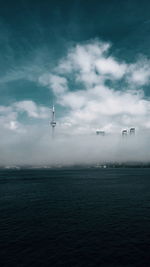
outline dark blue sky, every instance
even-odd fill
[[[72,0],[38,1],[30,0],[10,1],[6,0],[1,2],[0,9],[0,66],[1,88],[1,96],[0,104],[8,104],[12,101],[24,99],[31,99],[37,102],[48,105],[49,90],[45,90],[39,85],[32,80],[27,79],[25,74],[17,75],[16,79],[13,74],[24,68],[29,68],[32,64],[38,68],[50,71],[56,64],[59,59],[67,53],[67,49],[73,45],[96,38],[102,40],[111,42],[113,45],[110,52],[120,60],[124,60],[128,62],[135,60],[142,54],[149,58],[150,52],[150,2],[145,0],[144,1],[128,0]],[[148,95],[149,89],[145,85],[145,91]],[[36,70],[37,74],[42,70]]]
[[[9,40],[12,49],[14,53],[13,55],[15,60],[19,60],[23,57],[22,52],[27,56],[36,49],[42,46],[49,48],[50,47],[54,53],[62,52],[67,42],[78,42],[88,40],[97,37],[102,38],[113,42],[117,48],[122,48],[125,44],[129,51],[130,52],[142,52],[149,53],[149,48],[148,41],[150,17],[150,5],[149,1],[142,1],[128,0],[124,1],[118,0],[102,0],[104,1],[93,0],[87,1],[83,0],[65,1],[67,0],[43,1],[35,1],[31,0],[9,1],[1,1],[0,16],[3,38],[1,38],[1,49],[7,49],[5,42]]]

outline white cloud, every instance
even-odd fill
[[[49,114],[49,112],[48,108],[41,106],[36,105],[36,103],[34,103],[34,102],[30,100],[25,100],[27,101],[23,101],[17,102],[13,104],[14,108],[19,112],[25,112],[27,113],[29,117],[36,118],[48,118]]]
[[[120,64],[114,59],[111,57],[107,57],[109,58],[102,58],[96,61],[95,63],[97,71],[102,75],[110,75],[115,78],[118,79],[122,78],[122,77],[125,73],[126,69],[126,65],[124,63]]]
[[[16,121],[10,121],[10,129],[12,130],[16,130],[18,127],[18,122]]]
[[[150,83],[150,60],[147,59],[143,57],[141,57],[137,62],[133,63],[128,66],[127,75],[127,79],[129,83],[130,84],[136,86],[142,86],[146,85]]]
[[[50,85],[52,89],[55,94],[61,94],[65,92],[65,90],[66,92],[68,88],[67,85],[67,79],[63,77],[61,77],[57,75],[50,75],[49,79]]]
[[[107,78],[111,78],[118,79],[122,78],[126,71],[127,65],[124,63],[120,63],[111,56],[108,55],[109,51],[110,45],[109,43],[98,42],[98,40],[92,42],[80,45],[78,45],[69,51],[67,57],[59,61],[59,65],[55,69],[56,73],[60,73],[62,75],[66,75],[70,74],[75,73],[76,81],[84,82],[86,86],[90,86],[96,84],[104,83]]]
[[[38,113],[36,104],[32,101],[19,101],[21,102],[17,102],[15,105],[15,107],[16,107],[18,111],[22,111],[22,112],[24,111],[29,115],[27,116],[36,118],[38,117]]]
[[[32,101],[20,101],[18,102],[12,103],[12,105],[10,106],[0,106],[0,123],[1,133],[0,138],[2,141],[4,137],[5,140],[5,134],[2,133],[6,133],[10,131],[15,133],[18,134],[23,134],[27,133],[27,128],[28,122],[26,123],[21,122],[18,116],[22,114],[22,112],[25,112],[28,117],[28,118],[32,118],[32,120],[37,119],[41,121],[42,120],[48,120],[49,117],[50,119],[50,109],[47,108],[43,106],[38,105]],[[10,140],[7,140],[7,142],[9,141],[10,142],[11,141],[11,137],[10,136]]]
[[[97,41],[91,42],[89,42],[83,45],[77,44],[74,48],[70,49],[66,58],[61,60],[60,61],[59,65],[55,68],[56,72],[64,74],[65,73],[69,73],[74,70],[75,72],[75,70],[79,71],[80,70],[85,73],[87,73],[91,72],[93,68],[95,63],[95,59],[105,55],[110,47],[110,45],[111,44],[102,42],[95,40]]]
[[[44,74],[39,77],[39,81],[42,85],[47,86],[52,89],[55,94],[61,94],[68,90],[67,79],[58,75],[48,74]]]
[[[3,128],[10,129],[14,130],[15,127],[14,127],[17,120],[17,112],[10,106],[0,106],[0,123],[1,129]]]
[[[145,99],[143,89],[138,86],[146,84],[149,80],[149,61],[144,61],[143,68],[141,61],[129,64],[130,63],[121,62],[109,54],[110,44],[108,43],[102,43],[97,40],[83,44],[79,44],[68,51],[68,55],[60,61],[53,71],[54,75],[46,82],[46,86],[51,87],[57,99],[58,104],[69,109],[68,113],[62,118],[62,122],[67,122],[69,126],[72,125],[72,132],[89,132],[98,127],[110,131],[120,131],[122,128],[134,126],[137,128],[144,127],[149,128],[147,121],[148,116],[150,116],[150,103],[149,99]],[[113,87],[106,86],[107,79],[115,81],[115,86],[120,79],[122,86],[119,90]],[[72,90],[69,90],[70,82],[70,77],[73,82],[73,86]],[[125,81],[131,83],[126,87],[122,87]]]

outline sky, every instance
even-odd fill
[[[69,150],[66,154],[66,162],[70,162],[70,154],[78,148],[71,162],[84,161],[89,163],[98,161],[100,154],[93,154],[90,158],[86,156],[93,145],[96,151],[95,134],[97,129],[105,131],[107,136],[120,136],[122,130],[135,127],[143,150],[142,156],[134,158],[138,151],[133,148],[132,157],[129,159],[129,152],[126,153],[125,160],[148,160],[150,156],[147,150],[148,135],[150,130],[150,87],[150,2],[145,0],[141,1],[135,0],[71,0],[40,1],[28,0],[20,0],[9,1],[0,1],[0,129],[0,148],[2,152],[0,156],[0,164],[29,164],[29,157],[33,163],[43,164],[53,162],[61,163],[67,146]],[[105,139],[104,143],[107,148],[107,154],[101,160],[110,160],[118,161],[121,157],[121,152],[115,151],[120,141],[118,138],[117,144],[112,140]],[[56,131],[57,145],[51,138],[51,130],[50,126],[51,116],[51,106],[55,103],[56,117]],[[110,152],[110,145],[113,141],[117,145],[113,148]],[[68,136],[70,144],[66,143]]]

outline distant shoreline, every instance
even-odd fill
[[[62,165],[58,164],[54,165],[31,165],[33,166],[27,165],[14,165],[4,166],[0,166],[0,170],[44,170],[63,169],[102,169],[127,168],[150,168],[150,163],[103,163],[101,164],[83,164],[77,165],[79,164],[69,165]]]

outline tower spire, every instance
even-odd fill
[[[56,124],[55,117],[55,107],[53,103],[53,106],[51,110],[52,110],[52,118],[51,122],[52,130],[52,137],[54,137],[54,132]]]

